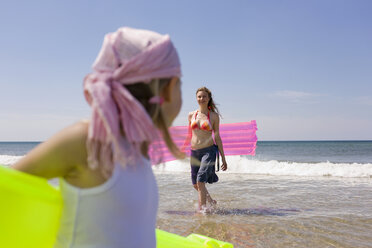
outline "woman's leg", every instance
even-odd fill
[[[216,205],[217,203],[217,201],[213,199],[212,198],[209,193],[206,187],[206,197],[208,202],[212,205]]]
[[[203,182],[197,182],[198,191],[199,199],[199,210],[204,210],[202,209],[206,207],[206,197],[207,193],[206,193],[207,191],[205,185],[205,183]]]
[[[212,198],[209,193],[206,187],[205,188],[206,192],[206,196],[207,202],[211,204],[212,205],[218,204],[217,203],[217,201],[213,199]],[[198,190],[199,192],[197,184],[193,184],[193,186],[197,192]]]
[[[213,200],[208,191],[205,184],[208,182],[211,173],[211,169],[214,174],[214,166],[216,158],[216,152],[214,147],[210,147],[210,148],[198,150],[191,150],[191,160],[190,158],[191,166],[191,174],[192,178],[193,186],[198,192],[199,202],[199,210],[201,210],[205,207],[206,207],[207,200],[210,205],[215,205],[217,202]]]

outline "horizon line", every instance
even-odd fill
[[[317,139],[311,140],[307,139],[301,140],[269,140],[271,139],[259,140],[258,138],[257,142],[263,141],[266,142],[317,142],[321,141],[324,142],[328,142],[341,141],[339,142],[345,141],[349,142],[353,141],[357,142],[358,141],[364,141],[362,142],[368,141],[372,142],[372,139],[323,139],[315,140]],[[41,143],[46,141],[47,140],[41,141],[11,141],[7,140],[9,141],[0,141],[0,143],[18,143],[16,142],[23,143]]]

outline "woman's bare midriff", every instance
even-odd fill
[[[193,133],[191,141],[191,149],[195,150],[204,148],[212,146],[214,143],[212,135],[212,132],[203,130],[196,129],[192,131]]]

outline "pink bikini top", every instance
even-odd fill
[[[208,121],[205,121],[201,123],[200,128],[196,120],[197,114],[198,114],[198,110],[197,110],[194,115],[190,124],[191,129],[198,129],[206,131],[212,131],[212,126],[210,122],[210,113],[208,110]]]

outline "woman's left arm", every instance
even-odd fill
[[[213,127],[215,141],[219,151],[222,158],[222,164],[221,168],[224,172],[227,168],[227,165],[224,153],[223,146],[219,131],[219,117],[217,113],[214,113]]]

